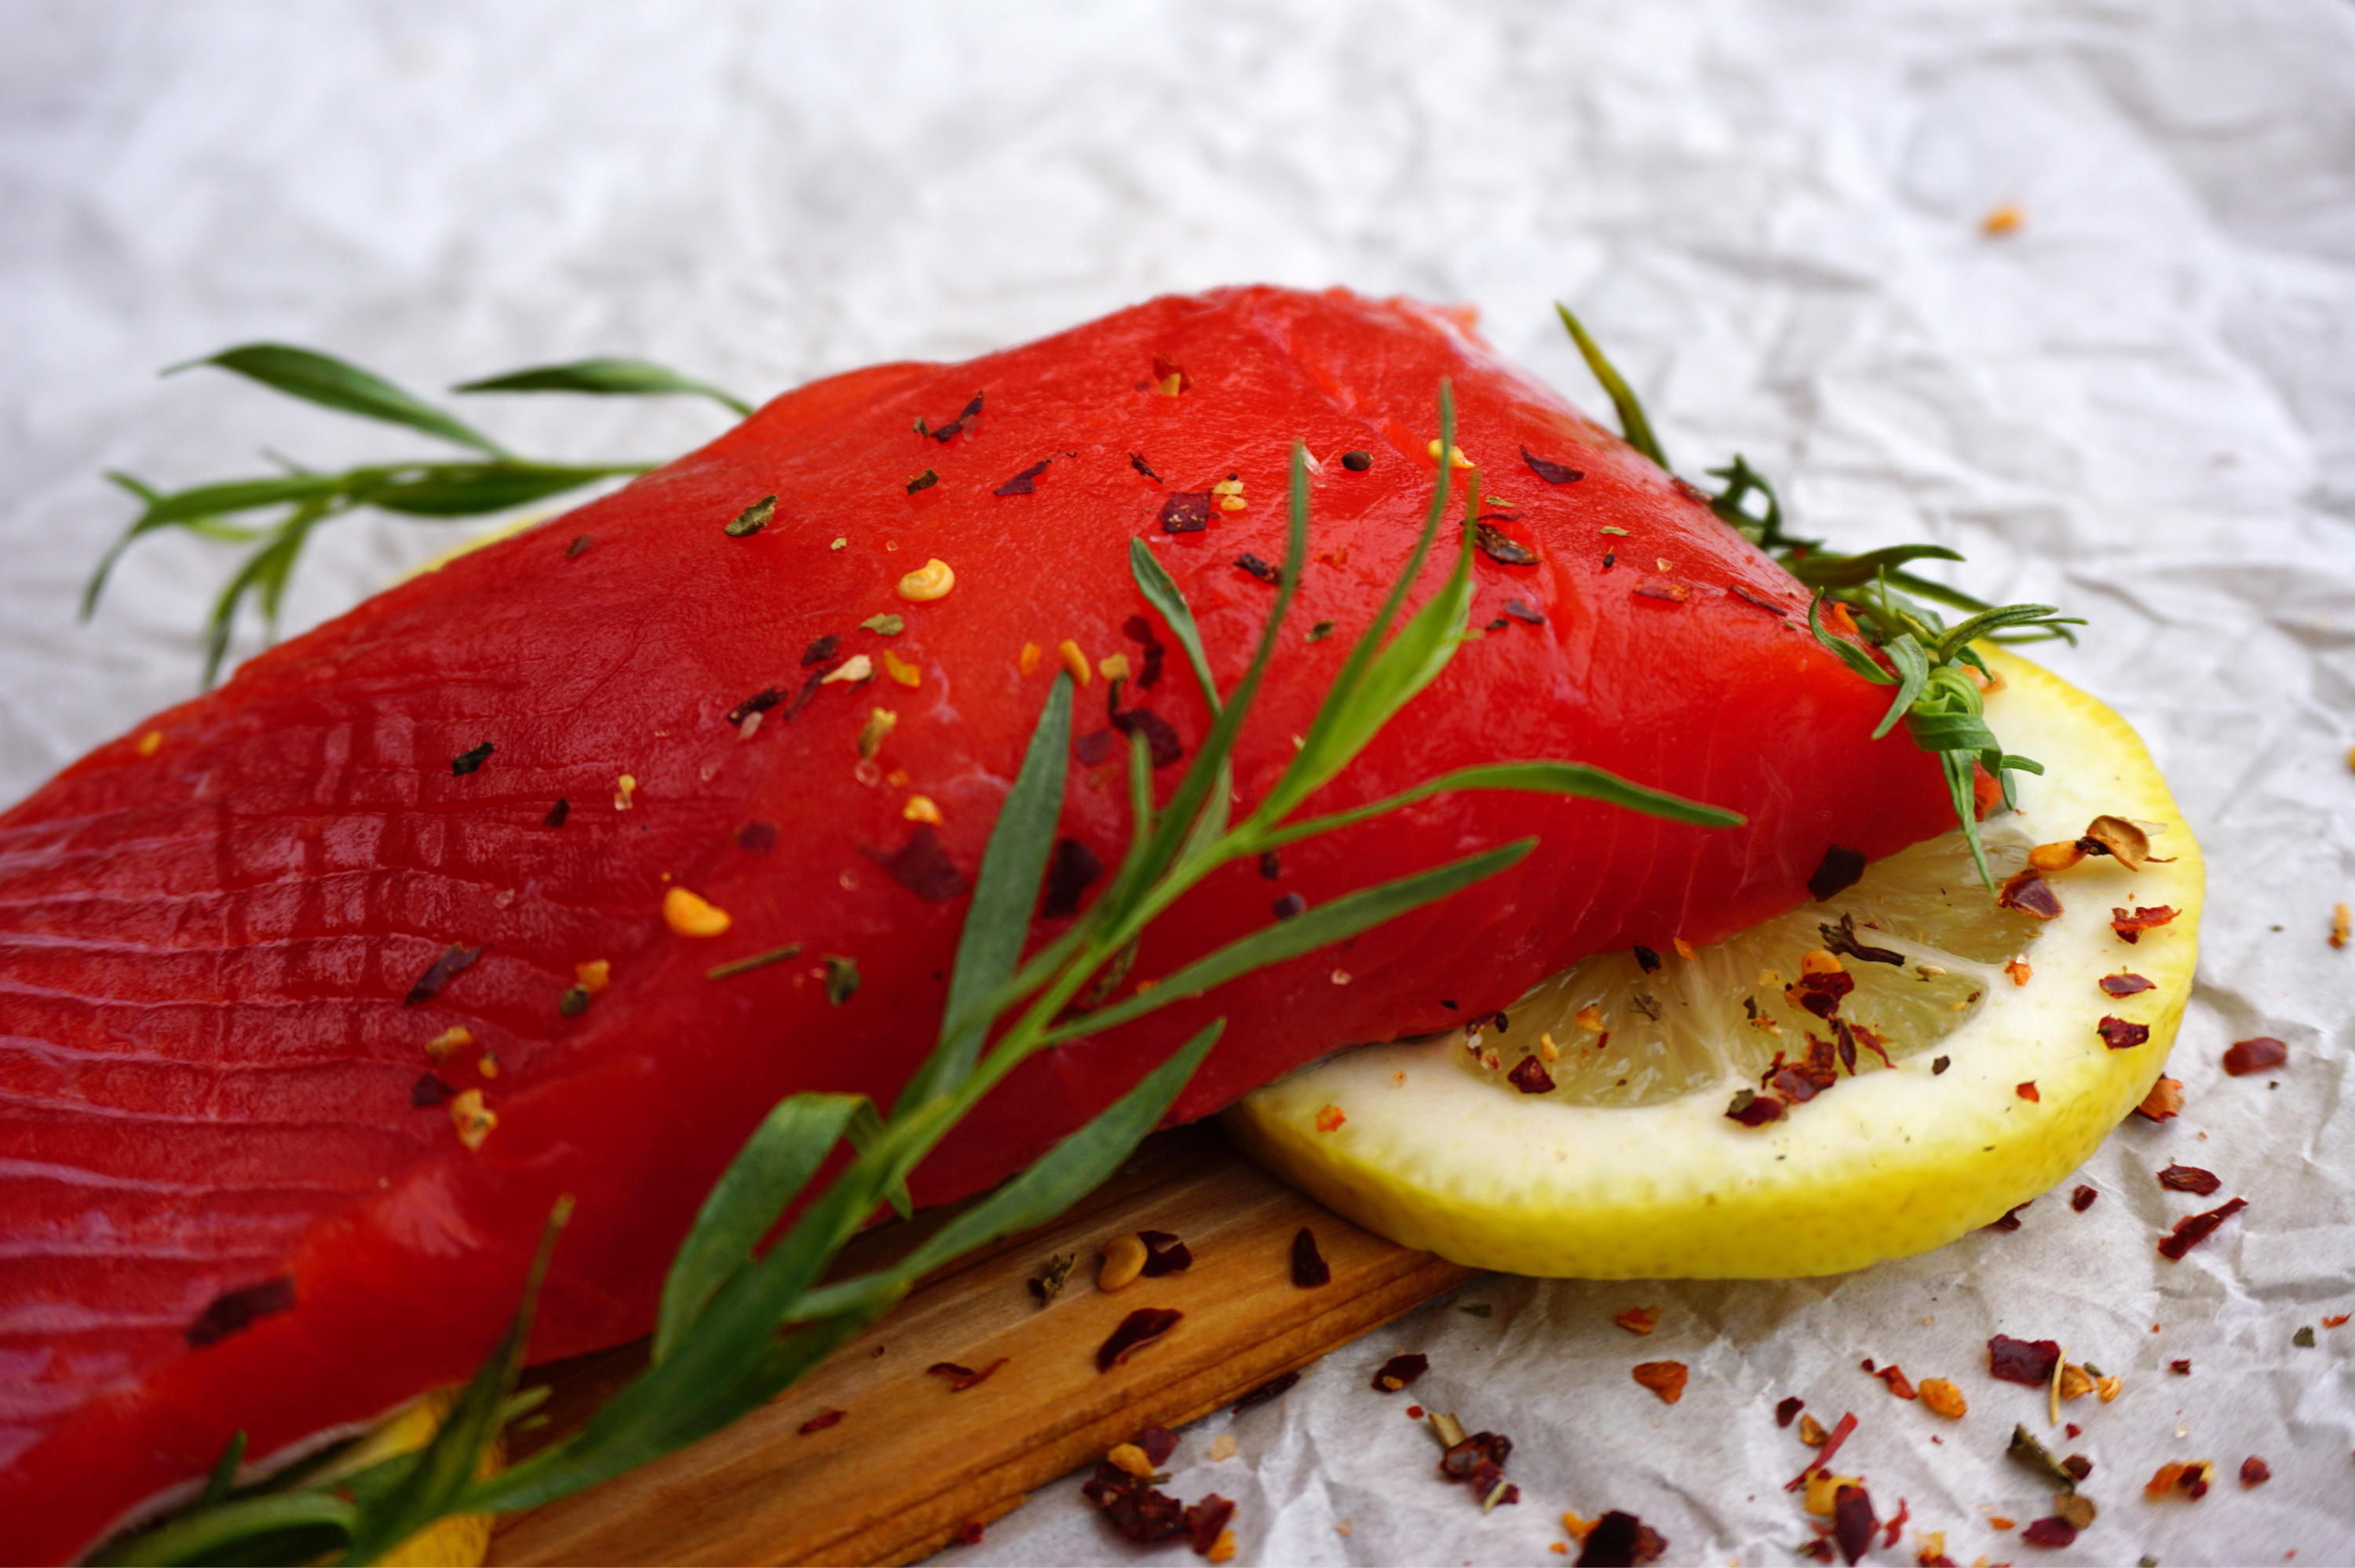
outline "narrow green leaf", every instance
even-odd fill
[[[1865,650],[1844,639],[1834,637],[1823,627],[1818,611],[1826,595],[1819,589],[1811,600],[1808,614],[1808,628],[1818,642],[1838,656],[1851,670],[1875,684],[1896,684],[1896,679],[1882,669]]]
[[[854,1149],[862,1155],[874,1151],[883,1144],[888,1128],[880,1114],[870,1101],[859,1097],[844,1134]],[[887,1199],[900,1218],[911,1218],[913,1213],[912,1197],[903,1181],[892,1185],[886,1192]]]
[[[569,363],[527,369],[454,386],[451,390],[461,394],[493,392],[555,392],[637,396],[687,395],[708,397],[742,417],[753,413],[751,404],[712,385],[646,361],[615,357],[594,357]]]
[[[1001,989],[1013,978],[1039,897],[1045,869],[1056,840],[1069,766],[1073,702],[1073,680],[1067,671],[1056,676],[1021,765],[985,849],[952,973],[939,1045],[905,1086],[896,1104],[899,1111],[962,1086],[979,1054]]]
[[[324,1491],[297,1491],[264,1494],[225,1502],[165,1522],[151,1531],[130,1536],[107,1547],[89,1561],[97,1565],[156,1565],[240,1561],[240,1544],[313,1528],[337,1531],[348,1541],[360,1527],[360,1511],[351,1501]]]
[[[432,465],[414,471],[416,475],[368,490],[358,498],[365,503],[402,514],[436,517],[478,515],[520,506],[612,476],[645,472],[645,465],[556,465],[511,461]]]
[[[1920,558],[1960,561],[1965,557],[1950,548],[1931,545],[1904,545],[1887,547],[1852,556],[1819,553],[1785,564],[1794,576],[1807,587],[1826,588],[1851,588],[1873,582],[1883,571],[1892,571]]]
[[[1143,537],[1132,537],[1130,544],[1131,572],[1141,591],[1162,617],[1178,641],[1188,660],[1213,715],[1220,710],[1221,697],[1212,678],[1197,621],[1180,589],[1154,556]]]
[[[1252,841],[1254,847],[1274,848],[1380,816],[1446,789],[1511,789],[1593,799],[1650,815],[1699,826],[1733,827],[1747,821],[1744,815],[1633,783],[1604,769],[1576,763],[1540,760],[1465,768],[1433,779],[1409,789],[1365,806],[1282,825]]]
[[[1888,582],[1910,594],[1968,611],[1981,611],[1994,608],[1987,602],[1959,589],[1900,570],[1887,572]]]
[[[1978,614],[1945,632],[1935,651],[1941,660],[1951,659],[1958,650],[1995,630],[2032,622],[2052,621],[2056,624],[2085,625],[2083,620],[2073,618],[2058,618],[2058,607],[2023,604],[1995,609]]]
[[[214,1508],[229,1498],[247,1450],[248,1435],[241,1429],[234,1434],[209,1475],[207,1483],[195,1506],[198,1509]]]
[[[474,1481],[484,1453],[496,1437],[522,1360],[541,1286],[557,1241],[571,1214],[571,1199],[560,1198],[550,1214],[527,1277],[519,1306],[498,1346],[470,1381],[432,1439],[420,1453],[409,1478],[378,1506],[369,1509],[345,1557],[348,1563],[370,1563],[453,1508]]]
[[[1557,312],[1588,366],[1613,402],[1627,443],[1667,471],[1670,467],[1636,397],[1570,309],[1557,301]]]
[[[166,369],[165,376],[203,364],[218,366],[244,376],[281,392],[339,410],[404,426],[496,457],[506,455],[497,444],[463,422],[378,376],[323,353],[289,345],[264,343],[242,345]]]
[[[1911,632],[1899,635],[1883,645],[1897,667],[1900,680],[1897,692],[1883,718],[1872,732],[1871,739],[1882,738],[1907,714],[1924,689],[1931,673],[1931,660]]]
[[[248,557],[218,597],[207,628],[203,687],[208,690],[216,683],[233,632],[237,612],[246,597],[254,597],[273,633],[276,611],[292,570],[311,530],[329,514],[325,503],[314,503],[302,507],[271,536],[270,541]]]
[[[658,1310],[651,1359],[658,1365],[675,1351],[722,1284],[751,1262],[752,1248],[805,1187],[847,1129],[858,1108],[869,1104],[862,1096],[799,1094],[780,1101],[762,1122],[707,1197],[691,1229],[675,1254]]]
[[[1164,978],[1154,990],[1047,1032],[1046,1043],[1101,1033],[1174,1001],[1196,996],[1244,973],[1323,948],[1425,904],[1440,899],[1517,863],[1535,846],[1535,839],[1528,839],[1348,895],[1245,937]]]

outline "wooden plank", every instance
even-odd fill
[[[1474,1271],[1390,1244],[1337,1218],[1251,1165],[1210,1126],[1158,1134],[1116,1177],[1054,1224],[967,1258],[921,1283],[905,1303],[777,1403],[689,1449],[579,1496],[502,1520],[492,1544],[493,1563],[908,1563],[943,1545],[967,1522],[990,1520],[1017,1506],[1028,1491],[1095,1457],[1141,1426],[1188,1422],[1464,1282]],[[1092,1283],[1097,1246],[1111,1236],[1148,1227],[1178,1233],[1195,1255],[1191,1269],[1104,1294]],[[644,1344],[556,1368],[549,1434],[567,1430],[643,1362]],[[1107,1374],[1095,1370],[1095,1351],[1133,1309],[1173,1307],[1186,1315],[1173,1332]],[[1334,1276],[1326,1287],[1301,1290],[1290,1282],[1289,1249],[1302,1226],[1311,1228]],[[911,1245],[936,1218],[862,1237],[844,1267],[868,1268]],[[1082,1259],[1060,1299],[1042,1309],[1026,1284],[1057,1253]],[[961,1393],[924,1369],[942,1361],[978,1369],[1002,1357],[1003,1368]],[[830,1408],[846,1412],[838,1425],[804,1436],[802,1425]]]

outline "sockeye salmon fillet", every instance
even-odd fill
[[[1433,486],[1437,383],[1450,376],[1497,548],[1476,562],[1476,641],[1311,808],[1337,810],[1473,762],[1560,758],[1747,813],[1747,827],[1718,832],[1524,793],[1450,794],[1213,878],[1146,934],[1131,980],[1150,980],[1269,920],[1276,898],[1320,899],[1535,832],[1540,847],[1506,874],[1355,940],[1028,1063],[919,1175],[920,1202],[967,1194],[1023,1167],[1216,1014],[1231,1026],[1175,1112],[1198,1118],[1328,1047],[1442,1029],[1597,949],[1713,940],[1796,904],[1832,843],[1878,856],[1941,830],[1950,809],[1934,759],[1902,738],[1867,739],[1888,699],[1810,640],[1799,587],[1652,464],[1494,355],[1455,317],[1417,304],[1257,288],[1156,301],[1042,342],[957,366],[884,365],[789,392],[714,443],[570,515],[458,559],[250,662],[222,689],[134,726],[0,819],[0,1559],[60,1561],[211,1466],[239,1429],[263,1457],[469,1374],[503,1329],[552,1203],[575,1196],[531,1344],[541,1360],[645,1333],[669,1255],[715,1176],[772,1102],[797,1089],[862,1091],[886,1103],[932,1042],[970,878],[1056,670],[1086,663],[1064,832],[1111,866],[1126,842],[1126,729],[1155,738],[1165,795],[1209,718],[1182,654],[1130,579],[1128,541],[1143,536],[1193,601],[1220,683],[1239,680],[1273,591],[1244,560],[1280,563],[1292,442],[1321,459],[1302,596],[1235,760],[1241,800],[1265,790],[1410,551]],[[688,888],[731,918],[721,936],[680,937],[661,913],[670,889]],[[897,585],[934,558],[954,572],[946,596],[911,601]],[[800,957],[715,982],[711,966],[789,944]],[[725,526],[770,496],[766,526],[736,537]],[[587,963],[611,982],[567,1003]],[[1454,523],[1414,600],[1444,577]]]

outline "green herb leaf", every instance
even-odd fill
[[[888,1129],[879,1113],[872,1103],[860,1097],[844,1133],[855,1150],[864,1155],[883,1147]],[[913,1213],[912,1200],[905,1181],[891,1184],[885,1195],[896,1213],[902,1219],[911,1218]]]
[[[450,415],[382,378],[339,359],[310,349],[267,343],[238,346],[166,369],[166,376],[197,366],[210,365],[233,371],[283,393],[349,413],[405,426],[496,458],[506,454],[496,443]]]
[[[707,1196],[695,1223],[672,1259],[658,1311],[651,1357],[657,1365],[670,1355],[724,1282],[751,1263],[753,1245],[773,1226],[847,1130],[858,1107],[872,1107],[863,1096],[805,1093],[787,1097],[772,1109]]]
[[[348,1542],[362,1526],[361,1510],[352,1502],[331,1492],[303,1490],[237,1499],[192,1512],[148,1531],[119,1540],[90,1559],[94,1565],[199,1564],[253,1560],[233,1550],[242,1543],[323,1530]]]
[[[1671,468],[1650,427],[1639,400],[1570,309],[1557,301],[1556,311],[1588,366],[1612,400],[1619,418],[1625,441],[1666,471]]]
[[[885,636],[895,636],[901,633],[905,627],[904,619],[899,615],[887,613],[873,616],[861,622],[861,627]]]
[[[248,1447],[248,1434],[242,1428],[233,1435],[209,1476],[197,1504],[199,1509],[216,1506],[229,1498]]]
[[[1149,603],[1158,611],[1185,652],[1213,715],[1220,712],[1221,699],[1210,672],[1197,622],[1180,589],[1154,556],[1144,538],[1132,537],[1129,552],[1133,577]]]
[[[646,465],[559,465],[505,461],[492,463],[432,465],[410,471],[414,474],[363,492],[357,500],[383,510],[409,515],[440,517],[478,515],[527,504],[608,477],[643,472]]]
[[[712,385],[646,361],[614,357],[595,357],[564,364],[531,368],[457,385],[450,389],[460,394],[495,392],[555,392],[635,396],[687,395],[708,397],[744,418],[754,412],[751,404]]]
[[[1785,563],[1795,577],[1808,587],[1825,588],[1854,588],[1871,583],[1884,572],[1919,559],[1963,560],[1961,554],[1945,546],[1931,545],[1909,545],[1886,547],[1853,556],[1816,553]]]
[[[1286,823],[1263,834],[1254,842],[1264,848],[1274,848],[1382,815],[1442,791],[1459,789],[1512,789],[1593,799],[1661,818],[1708,827],[1737,827],[1747,821],[1743,814],[1699,803],[1673,794],[1636,784],[1605,770],[1586,765],[1554,761],[1530,761],[1473,767],[1451,772],[1371,804],[1320,817]]]

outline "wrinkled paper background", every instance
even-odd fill
[[[329,346],[417,387],[601,351],[649,355],[757,395],[877,359],[970,355],[1167,291],[1259,279],[1476,302],[1500,349],[1600,409],[1547,302],[1569,299],[1610,345],[1689,473],[1739,449],[1781,481],[1799,524],[1853,547],[1924,538],[1959,546],[1980,593],[2062,603],[2094,626],[2054,667],[2115,704],[2152,744],[2211,859],[2200,983],[2173,1058],[2190,1108],[2165,1128],[2129,1120],[2080,1175],[2104,1194],[2089,1213],[2040,1200],[2020,1228],[1844,1277],[1779,1284],[1577,1284],[1488,1277],[1317,1364],[1284,1401],[1188,1433],[1171,1490],[1233,1496],[1244,1563],[1547,1562],[1563,1508],[1637,1511],[1684,1560],[1783,1563],[1806,1526],[1779,1485],[1807,1456],[1769,1414],[1783,1393],[1863,1419],[1843,1456],[1965,1561],[2346,1562],[2355,1557],[2355,1326],[2295,1348],[2294,1330],[2355,1306],[2354,953],[2325,946],[2329,905],[2355,890],[2355,6],[2339,0],[1903,4],[959,5],[85,3],[7,1],[0,21],[0,797],[191,691],[197,623],[230,563],[224,546],[167,536],[133,553],[93,625],[71,614],[84,575],[130,511],[101,469],[177,485],[257,471],[263,445],[322,464],[415,452],[419,443],[205,372],[159,383],[156,367],[252,337]],[[1983,1341],[1994,1330],[2055,1339],[2126,1379],[2117,1404],[2074,1405],[2103,1516],[2070,1552],[2042,1555],[1985,1521],[2048,1512],[2044,1490],[2000,1457],[2009,1426],[2041,1402],[1986,1377]],[[533,453],[669,456],[720,428],[703,406],[543,398],[477,402],[473,417]],[[1430,1439],[1365,1383],[1398,1348],[1433,1358],[1412,1398],[1512,1436],[1523,1504],[1485,1517],[1432,1477]],[[451,535],[368,518],[322,537],[295,585],[290,630],[331,614]],[[991,1529],[971,1563],[1126,1560],[1064,1481]],[[2215,1169],[2252,1207],[2179,1266],[2155,1257],[2154,1234],[2205,1202],[2160,1192],[2150,1172],[2175,1159]],[[1864,1355],[1962,1382],[1975,1407],[1959,1425],[1897,1402],[1856,1367]],[[2202,1503],[2147,1503],[2138,1487],[2163,1459],[2206,1457],[2222,1477]],[[2222,1047],[2264,1032],[2292,1048],[2274,1080],[2222,1076]],[[1656,1357],[1691,1363],[1683,1403],[1664,1407],[1626,1370]],[[1637,1303],[1666,1308],[1657,1334],[1636,1341],[1610,1319]],[[2247,1493],[2232,1478],[2253,1452],[2275,1479]],[[2025,217],[2009,238],[1979,228],[2002,203]]]

